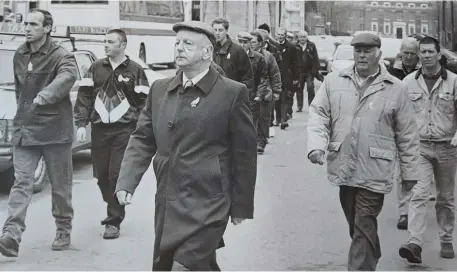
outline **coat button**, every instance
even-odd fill
[[[174,123],[171,121],[168,122],[168,127],[171,128],[174,126]]]

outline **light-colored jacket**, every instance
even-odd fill
[[[354,66],[344,70],[328,74],[316,95],[309,109],[308,134],[308,154],[314,150],[328,150],[327,163],[328,180],[335,185],[344,185],[363,188],[376,192],[385,194],[391,191],[394,178],[394,171],[398,152],[400,160],[401,178],[405,180],[418,180],[419,141],[414,110],[407,93],[400,80],[389,74],[385,68],[381,67],[380,74],[368,88],[359,102],[359,92],[355,86],[355,77]]]
[[[451,141],[457,130],[457,113],[456,109],[457,101],[457,75],[443,68],[441,76],[435,84],[431,92],[429,92],[427,86],[420,70],[407,76],[403,81],[409,93],[409,95],[414,107],[419,129],[419,136],[421,141]]]

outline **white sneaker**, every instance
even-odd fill
[[[270,127],[269,130],[269,135],[271,138],[275,137],[275,132],[274,127]]]

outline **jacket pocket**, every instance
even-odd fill
[[[455,102],[454,97],[452,94],[446,93],[439,93],[439,97],[437,105],[438,110],[447,114],[453,114],[455,111]]]
[[[369,160],[366,166],[367,178],[370,180],[382,181],[387,182],[391,180],[394,171],[396,154],[394,151],[373,147],[369,147]]]
[[[327,171],[329,175],[333,175],[338,173],[338,170],[340,166],[340,163],[338,159],[342,143],[343,142],[330,142],[327,149],[328,149],[327,160]]]
[[[36,115],[45,116],[51,116],[58,115],[59,113],[59,111],[55,104],[50,104],[52,105],[38,105],[34,108],[34,112]]]
[[[412,102],[414,108],[417,113],[422,111],[421,102],[422,104],[422,98],[423,94],[421,93],[411,93],[410,92],[409,97]]]

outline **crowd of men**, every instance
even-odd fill
[[[394,182],[398,182],[400,214],[398,228],[410,230],[410,240],[399,249],[399,255],[412,263],[420,263],[426,225],[427,204],[432,182],[436,184],[436,209],[441,246],[440,257],[453,259],[454,199],[457,147],[457,76],[440,65],[440,45],[434,38],[406,39],[402,45],[398,62],[388,68],[379,65],[381,40],[377,35],[366,33],[355,36],[350,44],[354,47],[354,66],[328,75],[318,92],[314,93],[314,77],[323,81],[318,72],[319,62],[315,45],[308,40],[306,31],[298,32],[296,45],[288,40],[285,28],[277,29],[277,40],[271,37],[269,25],[263,24],[253,31],[237,33],[237,44],[228,36],[229,22],[222,18],[215,19],[211,25],[196,21],[177,23],[172,28],[176,32],[175,61],[179,68],[175,76],[155,81],[151,87],[142,68],[125,54],[127,36],[121,29],[112,29],[105,36],[105,58],[95,61],[79,84],[77,102],[72,109],[69,93],[77,77],[77,66],[73,55],[50,36],[54,18],[47,10],[30,10],[25,30],[27,41],[15,52],[14,65],[18,109],[14,121],[13,146],[16,182],[10,192],[8,215],[0,240],[0,254],[9,257],[17,257],[32,193],[34,170],[41,156],[47,164],[52,188],[52,211],[57,228],[52,250],[66,250],[70,247],[73,215],[72,198],[72,164],[73,120],[77,127],[76,140],[86,142],[86,126],[91,123],[92,155],[95,176],[107,207],[107,216],[101,223],[105,226],[104,239],[117,239],[125,216],[125,205],[131,204],[134,193],[152,161],[157,183],[155,202],[155,238],[152,271],[219,270],[215,250],[225,246],[223,235],[230,220],[235,226],[254,216],[254,195],[257,173],[257,155],[263,153],[275,125],[285,130],[292,115],[293,96],[297,94],[297,112],[303,111],[303,88],[307,85],[309,109],[308,134],[308,158],[312,163],[323,164],[326,149],[329,181],[340,187],[340,201],[349,226],[351,242],[348,263],[348,270],[375,270],[382,253],[377,228],[377,218],[383,206],[384,196],[392,190]],[[51,73],[42,71],[47,67],[55,67]]]

